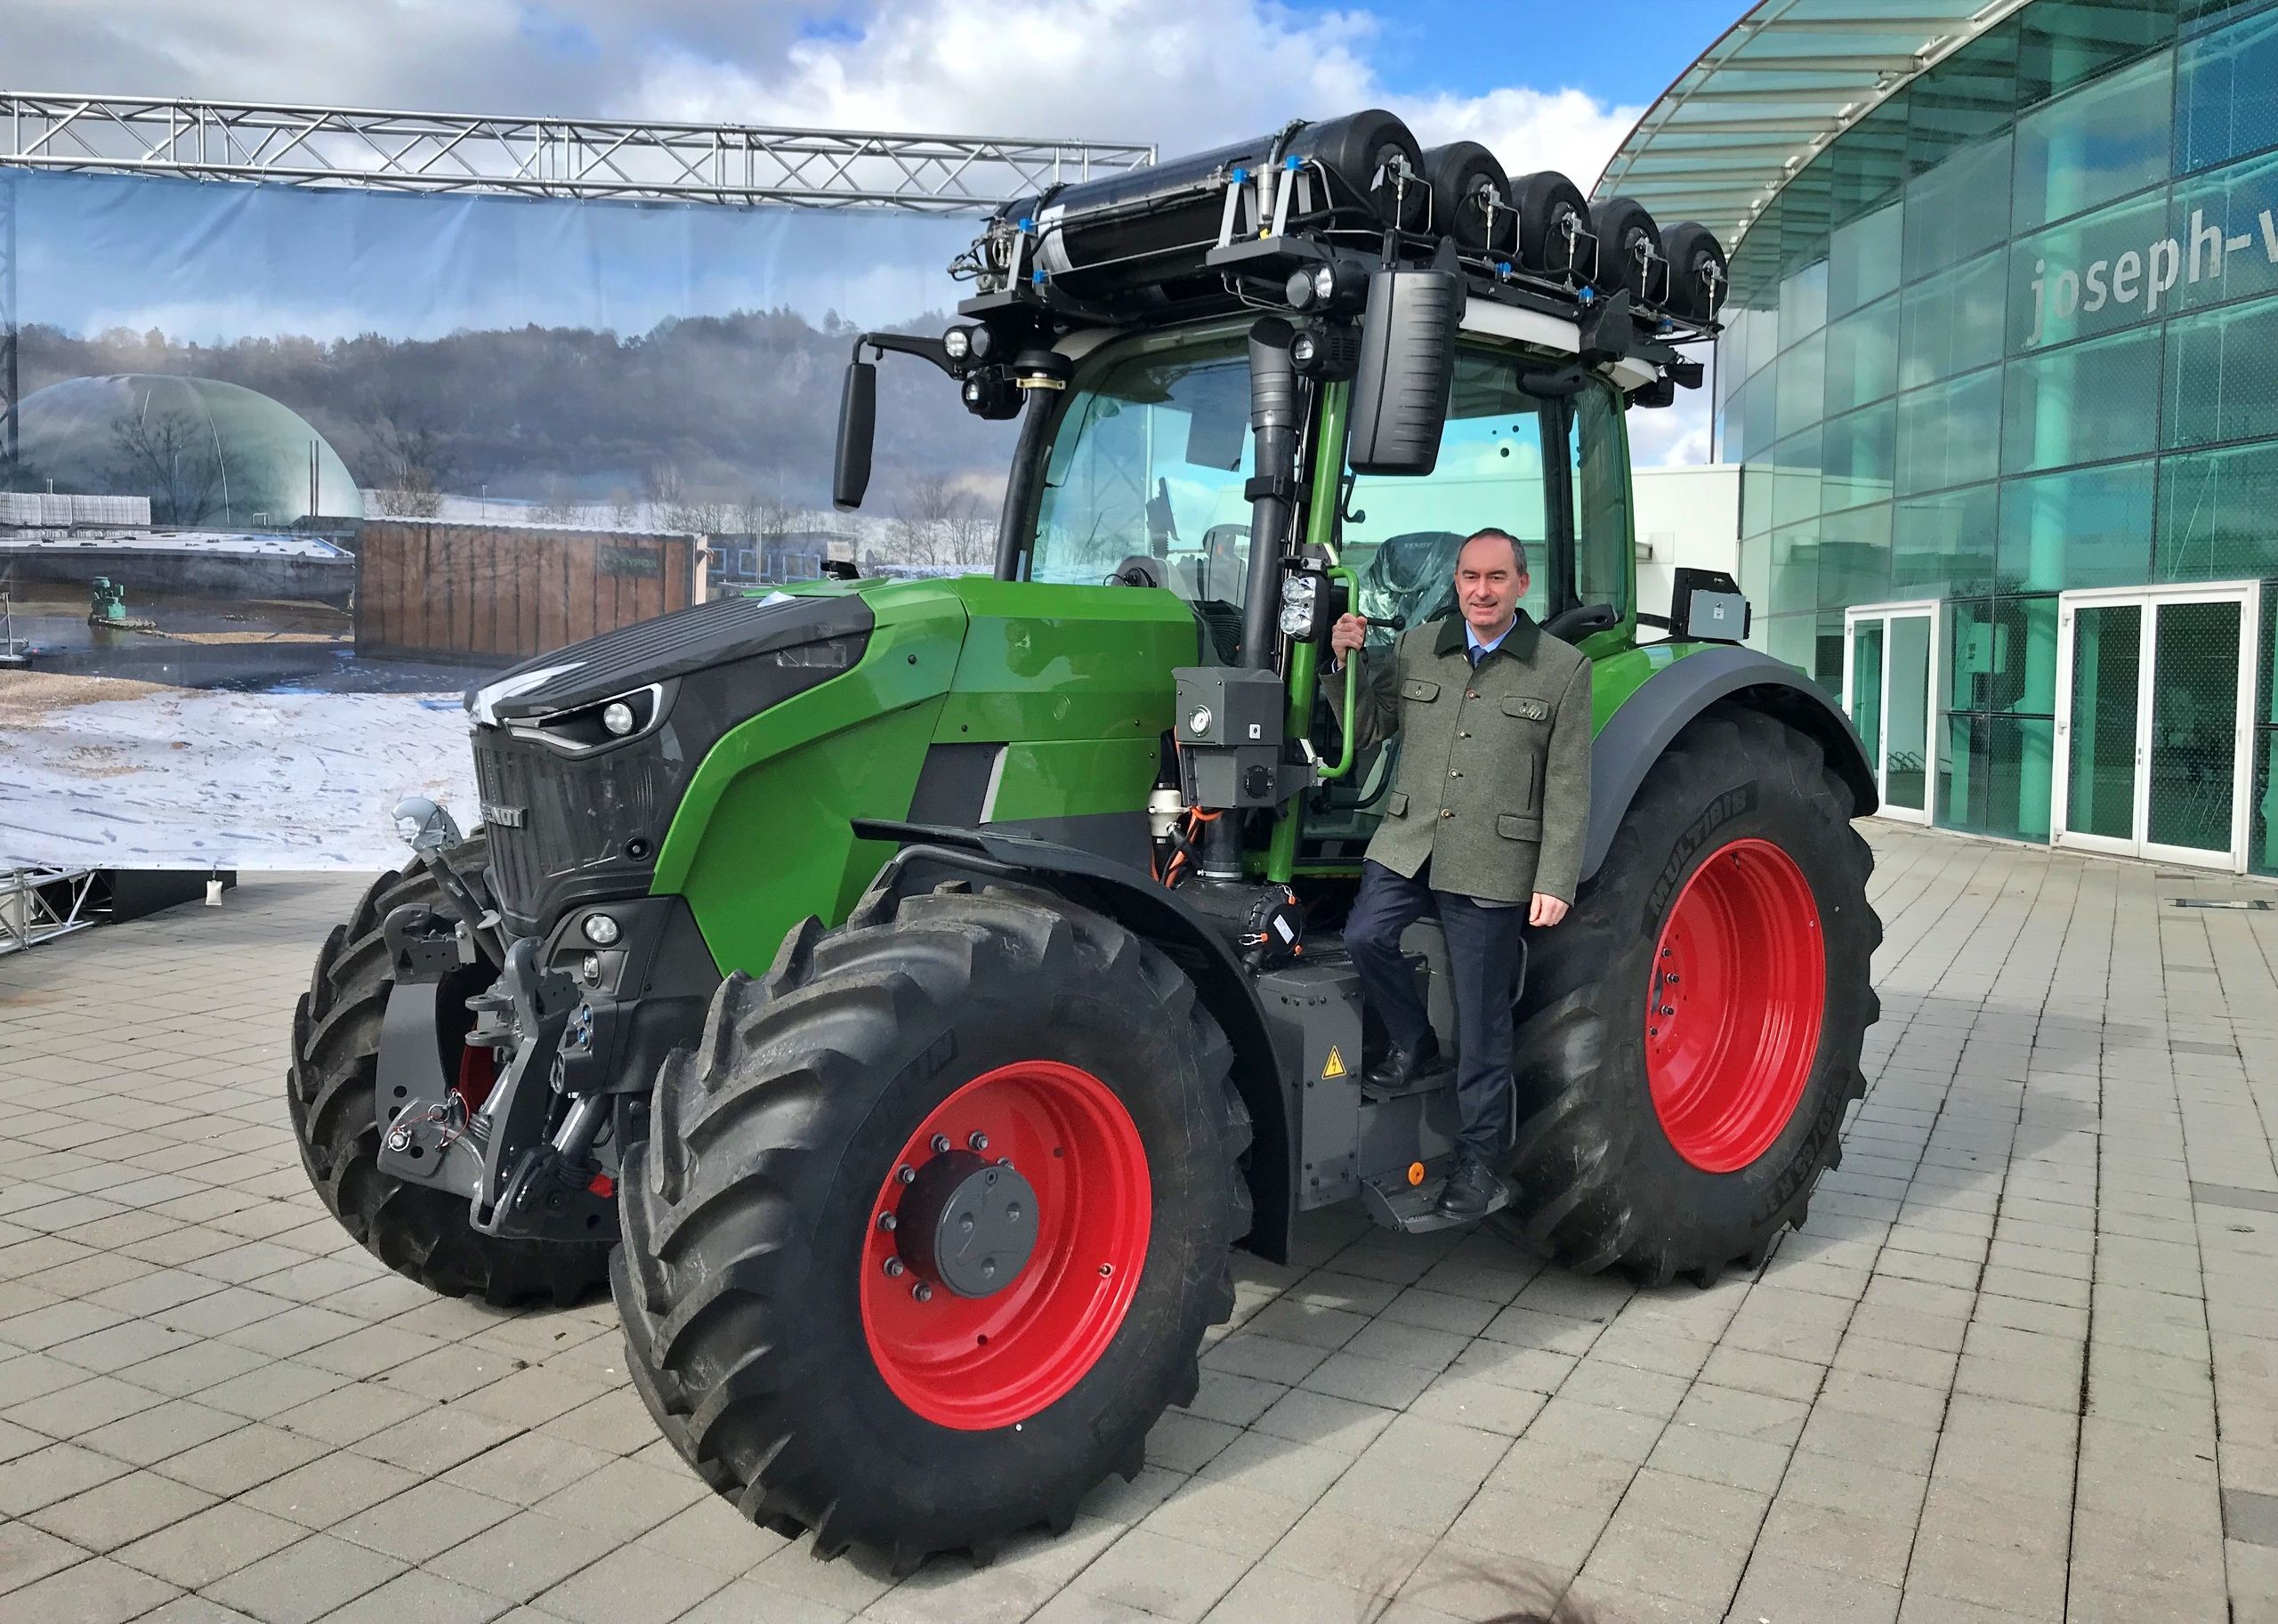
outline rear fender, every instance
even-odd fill
[[[902,849],[885,864],[848,922],[856,925],[877,921],[900,898],[925,893],[947,877],[1012,880],[1058,893],[1075,904],[1111,918],[1165,952],[1192,980],[1201,1002],[1224,1031],[1234,1051],[1233,1079],[1252,1119],[1254,1141],[1245,1176],[1253,1197],[1253,1226],[1244,1246],[1271,1262],[1287,1262],[1296,1185],[1296,1109],[1249,974],[1224,940],[1184,901],[1127,865],[1070,846],[968,829],[860,820],[853,828],[860,839],[897,842]]]
[[[1852,723],[1826,691],[1796,667],[1757,650],[1720,645],[1684,656],[1657,671],[1621,703],[1595,736],[1592,754],[1590,817],[1581,875],[1587,881],[1602,865],[1627,812],[1649,772],[1683,729],[1712,704],[1723,702],[1764,712],[1793,726],[1821,745],[1830,765],[1852,792],[1854,817],[1874,813],[1879,804],[1871,763]]]

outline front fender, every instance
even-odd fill
[[[1691,652],[1659,669],[1627,697],[1595,736],[1592,757],[1590,815],[1581,873],[1585,881],[1595,874],[1610,849],[1620,823],[1648,773],[1685,726],[1713,703],[1728,702],[1766,712],[1803,731],[1821,746],[1830,766],[1852,792],[1855,816],[1871,815],[1880,805],[1872,764],[1849,717],[1823,689],[1796,667],[1755,650],[1721,645]]]

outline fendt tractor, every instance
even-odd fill
[[[1544,172],[1513,180],[1475,143],[1422,149],[1398,119],[1372,110],[1008,204],[953,268],[974,285],[943,335],[863,334],[840,400],[836,500],[859,505],[871,471],[877,365],[931,363],[981,418],[1020,420],[989,578],[836,578],[703,603],[535,658],[468,695],[482,827],[466,836],[429,803],[397,809],[416,854],[326,941],[295,1020],[288,1102],[311,1179],[349,1232],[389,1266],[442,1294],[568,1303],[611,1281],[639,1393],[677,1450],[747,1516],[834,1555],[858,1543],[901,1567],[1070,1519],[1107,1473],[1135,1474],[1151,1426],[1195,1394],[1205,1333],[1232,1314],[1234,1248],[1284,1262],[1300,1215],[1353,1201],[1391,1231],[1430,1231],[1458,1144],[1452,1071],[1371,1087],[1375,1031],[1339,933],[1379,820],[1446,815],[1429,781],[1337,726],[1369,652],[1332,670],[1329,627],[1350,607],[1380,654],[1401,629],[1450,615],[1460,542],[1491,525],[1525,544],[1530,615],[1591,660],[1594,737],[1583,879],[1571,916],[1532,934],[1519,978],[1503,1234],[1568,1264],[1658,1283],[1759,1264],[1834,1160],[1870,1022],[1870,765],[1845,715],[1795,668],[1741,646],[1749,611],[1728,576],[1680,570],[1671,604],[1637,604],[1626,415],[1697,386],[1725,287],[1716,239]],[[1485,747],[1536,764],[1497,834],[1539,839],[1547,715],[1520,700],[1468,710]],[[1445,1049],[1455,1046],[1444,940],[1429,920],[1403,941]],[[1466,703],[1466,691],[1410,680],[1395,694],[1405,715]]]

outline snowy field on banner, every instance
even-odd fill
[[[447,804],[464,827],[475,822],[477,803],[462,701],[456,693],[413,694],[249,692],[178,688],[109,678],[0,673],[0,868],[44,864],[124,869],[370,869],[398,865],[403,857],[389,814],[397,799],[416,791]]]

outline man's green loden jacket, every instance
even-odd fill
[[[1537,891],[1571,903],[1578,885],[1588,814],[1592,726],[1590,662],[1572,646],[1548,634],[1521,610],[1508,635],[1474,669],[1468,658],[1465,623],[1458,616],[1410,628],[1399,636],[1388,656],[1362,652],[1355,691],[1361,747],[1401,735],[1396,777],[1367,857],[1411,878],[1429,861],[1432,887],[1495,901],[1523,904]],[[1343,677],[1323,673],[1333,705],[1342,711]]]

